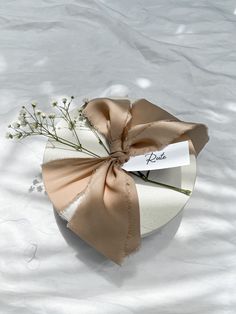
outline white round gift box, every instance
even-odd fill
[[[146,236],[150,234],[166,224],[176,216],[184,207],[190,196],[168,188],[145,181],[131,174],[136,186],[139,201],[141,232],[142,237]],[[196,176],[196,158],[194,154],[190,154],[190,164],[185,166],[151,171],[149,177],[152,180],[192,191],[194,187]],[[86,158],[92,157],[82,152],[74,150],[74,149],[52,140],[48,140],[45,150],[43,161],[44,163],[57,159],[77,157]],[[108,155],[105,149],[99,144],[98,139],[95,134],[84,121],[80,121],[76,130],[82,145],[99,156],[104,157]],[[68,128],[67,123],[62,119],[58,123],[56,128],[58,135],[71,141],[76,143],[76,139]],[[76,201],[59,215],[68,222],[80,203],[80,197]],[[80,107],[71,112],[72,117],[78,117],[78,111]],[[106,142],[105,138],[99,134],[104,143]],[[93,205],[96,209],[96,204]]]

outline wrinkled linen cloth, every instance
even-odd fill
[[[235,313],[236,277],[236,222],[235,201],[236,165],[235,161],[236,77],[236,45],[235,41],[236,1],[188,1],[155,0],[139,1],[88,1],[44,0],[38,1],[0,1],[0,221],[0,313],[43,314],[47,313],[70,314],[78,313],[93,314],[159,313],[180,314],[231,314]],[[74,105],[79,105],[84,97],[116,97],[145,98],[162,107],[182,120],[205,123],[209,128],[210,141],[198,158],[198,174],[194,193],[182,213],[155,234],[143,239],[141,249],[129,257],[121,267],[106,259],[67,229],[65,224],[54,212],[44,190],[41,175],[41,166],[46,140],[33,138],[18,142],[11,142],[4,137],[9,122],[16,119],[21,106],[36,100],[46,112],[52,110],[47,108],[50,102],[70,95],[75,95]]]

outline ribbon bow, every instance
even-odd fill
[[[134,181],[130,174],[120,167],[132,156],[139,155],[149,152],[162,149],[167,145],[179,139],[184,135],[191,139],[197,155],[208,140],[207,129],[205,125],[180,121],[175,117],[159,107],[142,98],[131,105],[130,100],[114,100],[106,98],[98,98],[88,102],[82,113],[87,117],[95,129],[106,137],[111,152],[107,157],[71,158],[51,161],[42,165],[43,179],[47,193],[57,211],[61,212],[81,195],[81,201],[67,226],[81,238],[101,253],[120,265],[123,258],[139,248],[141,240],[140,231],[140,221],[138,197]]]

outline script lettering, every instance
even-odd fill
[[[146,160],[146,164],[149,164],[150,162],[154,163],[158,161],[158,160],[162,160],[167,158],[165,154],[165,152],[164,152],[159,155],[157,155],[157,154],[153,152],[149,154],[145,154]]]

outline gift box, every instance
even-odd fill
[[[196,157],[208,140],[207,127],[202,123],[183,122],[163,109],[144,99],[135,100],[120,99],[97,98],[85,103],[83,107],[79,107],[71,112],[71,116],[76,122],[76,134],[72,133],[64,119],[59,122],[56,127],[57,134],[75,144],[79,137],[80,144],[88,150],[82,151],[71,149],[66,145],[57,141],[49,140],[46,146],[42,168],[44,184],[49,197],[59,215],[67,221],[67,226],[81,238],[101,253],[118,264],[122,263],[124,257],[139,249],[141,244],[141,238],[151,234],[166,224],[182,210],[191,195],[194,187],[196,175]],[[153,152],[162,152],[162,156],[175,145],[179,147],[182,142],[187,144],[189,163],[181,165],[148,170],[127,171],[124,166],[138,156],[146,156]],[[159,168],[162,162],[158,160]],[[182,156],[176,156],[177,160]]]

